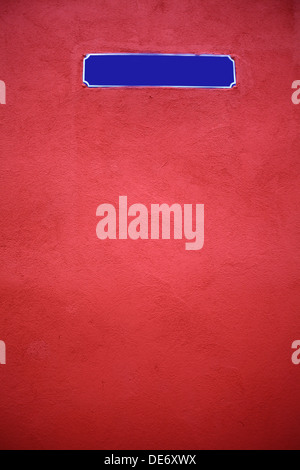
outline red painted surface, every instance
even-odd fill
[[[0,367],[0,448],[200,449],[205,448],[300,448],[300,367],[291,363],[291,343],[300,338],[299,311],[299,109],[291,101],[291,83],[300,77],[300,10],[298,1],[278,0],[201,2],[197,0],[67,1],[1,1],[0,77],[7,85],[7,105],[0,105],[1,191],[1,300],[0,339],[7,343],[7,365]],[[238,86],[233,90],[87,89],[81,85],[83,55],[90,52],[128,52],[214,53],[230,54],[236,59]],[[182,241],[98,240],[95,234],[97,205],[105,202],[117,204],[119,195],[127,195],[129,203],[205,203],[205,247],[199,252],[185,252]]]

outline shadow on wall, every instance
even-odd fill
[[[1,80],[0,81],[0,104],[6,104],[6,87],[5,83]]]

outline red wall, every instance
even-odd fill
[[[228,1],[170,0],[28,1],[1,0],[0,29],[0,77],[7,85],[7,105],[0,105],[1,193],[1,280],[0,339],[7,343],[7,365],[0,367],[0,448],[198,449],[207,448],[300,448],[300,367],[291,363],[291,342],[300,338],[299,247],[299,108],[291,103],[291,83],[300,77],[300,2],[289,0]],[[82,56],[91,52],[230,53],[236,60],[238,86],[231,90],[139,89],[88,89],[82,85]],[[128,195],[128,203],[205,203],[205,245],[201,251],[185,251],[183,241],[97,240],[95,208],[103,202],[117,204],[119,195]]]

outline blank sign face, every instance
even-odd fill
[[[83,73],[83,82],[89,87],[160,87],[183,88],[232,88],[236,83],[235,64],[233,59],[227,55],[201,55],[179,54],[89,54],[84,58]]]

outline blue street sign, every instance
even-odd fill
[[[101,87],[163,87],[186,88],[232,88],[236,83],[235,62],[229,55],[202,55],[180,54],[129,54],[89,54],[84,58],[83,71],[83,83],[92,88]]]

